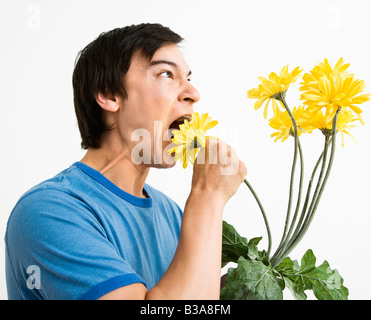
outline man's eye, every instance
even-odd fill
[[[173,78],[173,74],[169,71],[165,71],[161,73],[160,76],[168,78]]]

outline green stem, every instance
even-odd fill
[[[336,132],[338,114],[341,108],[339,107],[333,119],[332,129],[331,144],[331,152],[329,162],[327,167],[325,176],[322,183],[317,196],[313,196],[312,203],[311,208],[310,208],[306,219],[302,227],[289,248],[288,248],[284,254],[286,256],[292,251],[305,235],[311,223],[312,222],[320,201],[330,174],[334,159],[336,146],[336,136],[337,130]],[[282,255],[281,258],[277,260],[279,263],[282,258]],[[325,149],[326,151],[326,146]]]
[[[294,233],[291,238],[288,242],[285,249],[280,251],[276,256],[271,259],[271,264],[274,266],[278,265],[287,255],[293,243],[302,227],[303,221],[305,217],[308,218],[307,209],[313,181],[318,168],[322,161],[321,171],[318,179],[317,184],[312,201],[312,205],[314,202],[314,200],[319,189],[320,183],[321,183],[325,165],[326,161],[327,150],[329,145],[327,135],[325,138],[325,145],[324,150],[317,161],[312,173],[308,186],[305,201],[302,210],[300,218],[295,229]],[[312,210],[308,210],[309,213]],[[307,219],[304,220],[307,221]]]
[[[327,158],[327,151],[331,141],[333,140],[327,136],[325,136],[325,142],[324,149],[319,158],[316,164],[314,169],[309,183],[306,197],[304,205],[302,211],[301,217],[293,236],[288,245],[291,246],[298,234],[300,230],[304,220],[304,224],[308,221],[309,213],[312,211],[315,200],[317,198],[320,187],[325,169],[326,162]],[[313,180],[316,172],[321,162],[322,159],[322,164],[321,169],[314,194],[311,203],[309,207],[308,214],[307,209],[309,202],[310,193]],[[304,217],[306,217],[305,221]]]
[[[295,141],[294,146],[294,153],[292,166],[291,173],[290,183],[289,198],[287,211],[285,224],[283,233],[280,244],[279,245],[277,249],[272,258],[273,259],[278,255],[280,251],[284,244],[287,237],[287,231],[289,223],[291,212],[292,198],[294,183],[295,170],[296,166],[298,151],[299,147],[298,130],[296,122],[294,117],[284,98],[285,97],[280,97],[280,100],[284,106],[290,117],[293,125],[294,131],[294,137]]]
[[[249,182],[245,179],[244,178],[244,182],[250,190],[254,197],[256,201],[257,202],[263,216],[268,236],[268,244],[267,257],[269,260],[269,257],[271,249],[272,241],[271,237],[271,233],[267,217],[264,209],[261,202],[258,197],[255,191]]]
[[[300,168],[301,166],[300,179],[299,188],[297,202],[295,212],[289,229],[288,233],[281,246],[277,248],[277,252],[276,256],[281,254],[281,252],[284,252],[287,247],[288,247],[290,239],[290,237],[293,231],[300,207],[302,191],[304,171],[304,160],[302,151],[300,141],[298,141],[298,146],[300,158]]]

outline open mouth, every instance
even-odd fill
[[[184,115],[172,122],[170,126],[169,127],[169,131],[170,139],[172,139],[174,135],[172,134],[172,130],[179,130],[180,125],[184,124],[185,120],[191,122],[192,118],[192,117],[188,115]]]

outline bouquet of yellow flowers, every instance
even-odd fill
[[[258,245],[262,237],[248,240],[239,234],[233,226],[223,220],[222,259],[222,268],[232,261],[238,265],[234,268],[229,268],[221,294],[221,299],[264,300],[276,300],[283,299],[283,291],[287,286],[295,299],[307,299],[305,291],[312,290],[316,298],[322,300],[342,300],[348,298],[349,291],[343,284],[343,279],[336,269],[331,269],[328,262],[324,261],[321,265],[316,266],[316,258],[311,249],[307,250],[300,262],[287,257],[305,235],[315,215],[329,177],[335,154],[337,132],[341,133],[343,146],[344,144],[344,134],[351,136],[349,131],[357,120],[364,125],[359,105],[369,100],[371,95],[363,93],[365,86],[364,81],[357,79],[347,71],[349,66],[341,57],[333,69],[326,59],[317,65],[308,73],[303,74],[299,89],[303,105],[290,109],[285,99],[288,87],[299,78],[303,70],[298,67],[289,72],[288,66],[281,69],[279,75],[273,72],[267,78],[259,77],[259,87],[247,91],[248,98],[255,99],[254,109],[259,109],[264,105],[264,118],[268,117],[269,107],[272,106],[273,116],[268,123],[276,131],[270,135],[276,140],[286,141],[291,135],[294,139],[294,148],[289,190],[289,197],[282,237],[276,250],[271,254],[272,241],[269,223],[264,208],[251,184],[245,179],[244,181],[257,202],[262,213],[268,236],[268,249],[259,251]],[[173,130],[174,137],[172,141],[177,145],[168,152],[175,152],[176,159],[183,162],[185,168],[189,162],[193,163],[200,148],[205,147],[206,131],[218,124],[205,113],[200,117],[197,113],[192,116],[192,121],[180,126],[180,130]],[[304,160],[299,138],[302,134],[310,133],[319,129],[324,135],[324,146],[311,174],[304,197],[303,189],[304,183]],[[300,170],[296,202],[293,207],[294,198],[295,172],[298,165]]]

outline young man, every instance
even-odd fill
[[[6,236],[6,273],[9,299],[219,299],[220,284],[222,215],[225,205],[239,187],[246,173],[246,169],[228,145],[211,139],[202,151],[205,163],[195,163],[191,190],[183,212],[172,200],[144,182],[151,167],[169,168],[175,165],[173,158],[164,151],[170,144],[168,131],[181,119],[192,114],[193,104],[199,100],[199,93],[190,82],[191,72],[178,46],[183,39],[169,29],[157,24],[141,24],[113,30],[102,34],[79,53],[73,76],[74,102],[83,148],[88,150],[83,158],[53,178],[36,186],[21,197],[9,218]],[[231,161],[238,161],[239,167],[233,175],[223,175],[218,152],[207,152],[211,150],[227,150]],[[133,138],[138,129],[149,133],[150,138],[142,141],[149,155],[148,161],[137,161],[143,155],[133,152],[139,140]]]

